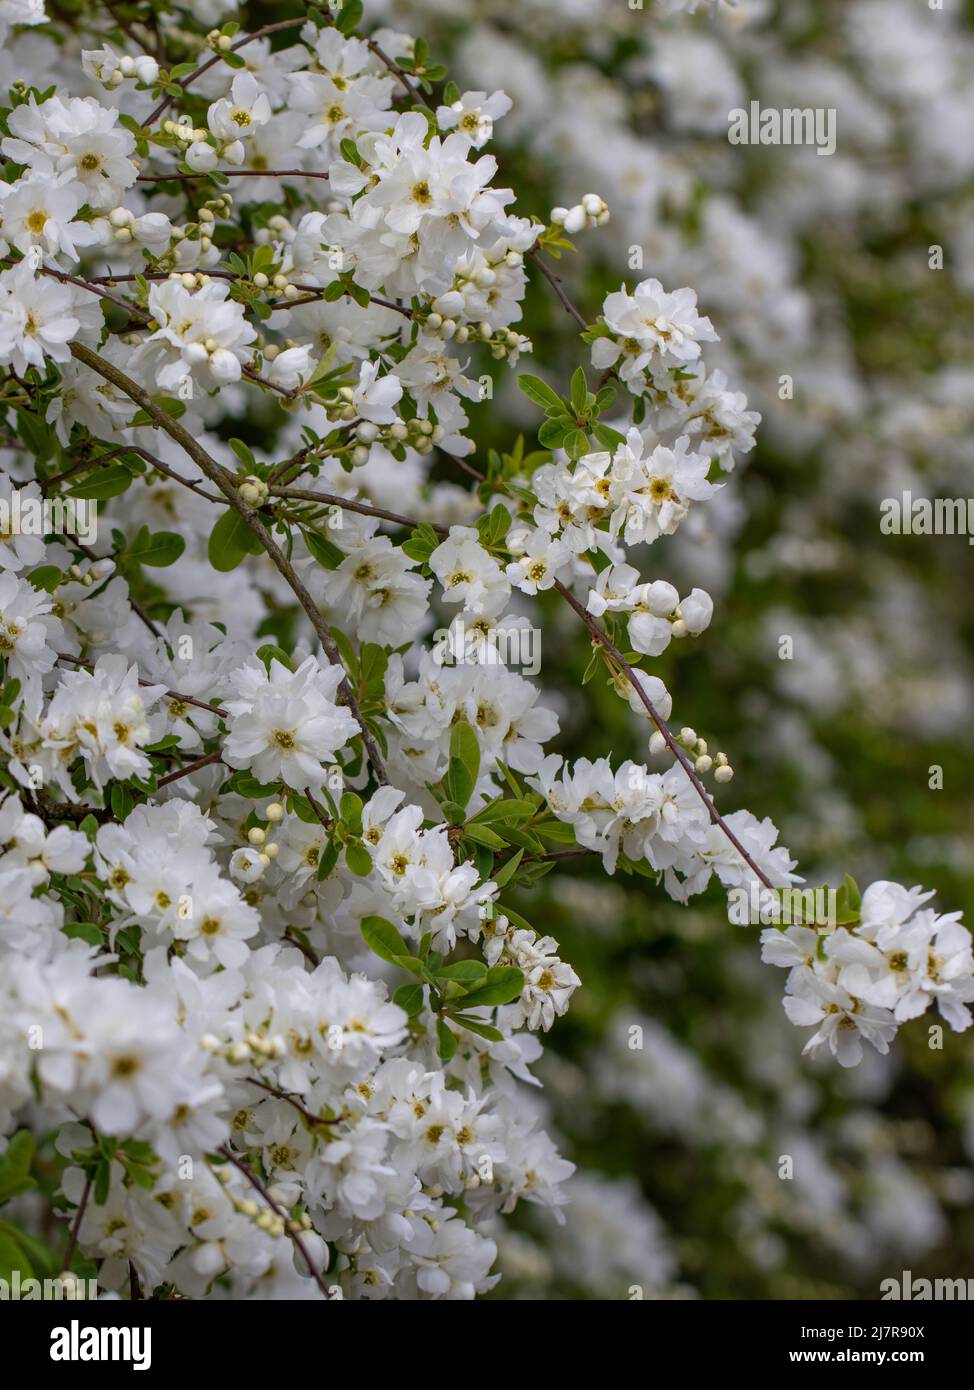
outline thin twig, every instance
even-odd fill
[[[240,1171],[248,1182],[260,1195],[273,1212],[282,1220],[286,1232],[299,1252],[311,1276],[315,1281],[325,1298],[331,1298],[329,1287],[315,1265],[300,1235],[291,1229],[291,1222],[286,1212],[282,1210],[266,1188],[246,1164],[235,1156],[226,1144],[217,1151]]]
[[[303,15],[299,18],[281,21],[264,26],[239,40],[227,51],[234,52],[259,38],[263,37],[275,32],[302,26],[307,22],[307,16]],[[179,80],[178,84],[184,91],[204,73],[223,60],[225,53],[219,52],[185,77]],[[167,95],[157,105],[142,123],[143,130],[151,127],[176,100],[173,96]]]
[[[166,775],[158,781],[157,786],[161,787],[192,774],[205,767],[222,761],[222,754],[220,750],[216,750],[197,759],[192,763]]]
[[[756,863],[720,814],[688,756],[675,739],[653,703],[645,693],[638,673],[628,663],[600,625],[561,581],[555,580],[554,587],[582,620],[595,640],[604,650],[627,678],[673,756],[679,761],[706,808],[713,824],[718,826],[765,888],[773,889],[774,885]]]
[[[325,172],[296,169],[278,169],[270,170],[248,169],[221,169],[212,171],[226,177],[298,177],[325,180],[329,179],[329,174]],[[211,173],[182,172],[178,170],[174,172],[149,175],[139,175],[136,181],[140,183],[152,183],[178,181],[193,181],[210,177]]]
[[[66,1271],[69,1271],[77,1244],[80,1228],[93,1184],[93,1179],[89,1176],[87,1180],[76,1212],[70,1228],[68,1244],[64,1258],[63,1267]]]
[[[399,64],[384,52],[382,48],[375,42],[367,39],[367,46],[397,79],[411,97],[418,98],[429,110],[436,110],[417,81],[414,85]]]
[[[413,519],[391,511],[334,494],[316,492],[306,489],[272,485],[269,492],[272,496],[304,501],[318,502],[324,505],[333,506],[363,515],[375,517],[406,528],[414,528],[418,523]],[[448,527],[429,523],[441,534],[448,534]]]
[[[168,699],[197,707],[222,717],[226,714],[225,710],[215,705],[208,703],[173,690],[166,690],[163,695]],[[89,670],[95,665],[92,661],[79,658],[66,653],[58,652],[57,659]],[[150,687],[157,683],[140,678],[137,683],[143,687]]]
[[[566,293],[560,279],[541,258],[536,247],[527,252],[554,290],[561,304],[583,330],[588,328],[588,324]]]
[[[145,389],[86,345],[76,341],[69,344],[72,355],[124,392],[142,408],[159,427],[169,434],[227,498],[230,504],[253,533],[303,608],[329,660],[344,671],[339,650],[326,621],[303,582],[258,515],[243,502],[236,487],[228,478],[226,473],[179,421],[169,417]],[[380,784],[387,785],[388,779],[376,741],[362,713],[345,672],[339,687],[343,700],[359,726],[367,755]]]
[[[272,1096],[284,1100],[295,1108],[302,1116],[309,1126],[314,1127],[339,1123],[338,1119],[329,1120],[315,1115],[304,1107],[294,1093],[275,1087],[255,1078],[249,1077],[245,1078],[250,1084],[263,1090]]]

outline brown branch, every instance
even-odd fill
[[[418,81],[415,86],[401,67],[372,40],[367,40],[367,47],[387,68],[397,79],[411,97],[418,98],[429,110],[436,110],[426,95]]]
[[[575,306],[565,291],[560,279],[541,258],[536,247],[529,249],[527,254],[549,282],[563,307],[575,320],[578,325],[584,330],[588,328],[588,323]]]
[[[330,177],[326,172],[292,169],[270,170],[246,169],[220,169],[206,173],[184,172],[178,171],[152,175],[139,175],[137,179],[138,183],[152,183],[172,181],[190,181],[208,178],[214,172],[226,177],[299,177],[326,180]]]
[[[653,703],[644,692],[638,673],[631,667],[599,624],[572,593],[559,580],[555,580],[554,587],[582,620],[592,636],[624,674],[634,689],[652,721],[662,736],[667,747],[682,766],[694,788],[706,807],[712,824],[717,825],[762,884],[769,889],[775,886],[757,865],[718,811],[690,759],[675,739]]]
[[[331,1297],[329,1288],[322,1275],[317,1269],[300,1235],[291,1229],[291,1222],[286,1212],[282,1210],[264,1185],[249,1168],[226,1145],[222,1145],[218,1152],[243,1174],[248,1183],[258,1192],[268,1206],[283,1222],[285,1231],[299,1252],[311,1277],[313,1278],[326,1299]]]
[[[226,710],[215,705],[208,703],[173,690],[165,690],[165,698],[200,708],[224,718]],[[58,661],[67,662],[86,669],[91,669],[94,664],[92,661],[79,658],[66,653],[58,652],[57,657]],[[137,683],[143,687],[150,687],[157,683],[140,678]]]
[[[316,492],[306,489],[272,485],[269,492],[272,496],[319,503],[333,506],[363,515],[375,517],[406,528],[415,528],[419,523],[410,518],[388,510],[333,494]],[[448,527],[430,523],[436,531],[444,535],[448,534]]]
[[[331,1125],[339,1123],[338,1119],[329,1120],[315,1115],[306,1109],[294,1093],[277,1088],[255,1078],[247,1077],[248,1083],[263,1090],[273,1097],[284,1100],[295,1108],[309,1126],[313,1128],[324,1125]]]
[[[359,726],[367,755],[380,784],[387,785],[388,779],[375,739],[362,714],[343,667],[338,647],[324,618],[306,587],[258,515],[243,502],[236,487],[227,474],[180,422],[167,415],[146,390],[86,345],[76,341],[69,344],[72,355],[124,392],[179,444],[207,477],[214,483],[255,536],[303,608],[329,660],[344,671],[339,689],[343,700]]]
[[[193,762],[165,776],[158,781],[157,786],[158,788],[192,774],[205,767],[222,761],[222,755],[221,750],[216,750],[197,759]]]
[[[87,1180],[76,1212],[69,1231],[68,1243],[62,1267],[68,1272],[76,1249],[80,1228],[92,1188],[93,1180],[89,1175]]]
[[[307,22],[307,16],[303,14],[300,18],[280,21],[264,26],[238,41],[228,51],[233,53],[257,39],[275,32],[302,26]],[[177,82],[184,91],[204,73],[223,60],[224,55],[220,51],[192,72]],[[151,127],[176,100],[172,95],[166,95],[141,124],[143,129]]]

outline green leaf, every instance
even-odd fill
[[[66,924],[62,929],[64,935],[72,939],[78,938],[93,946],[99,946],[103,944],[103,935],[101,930],[96,924],[88,922],[72,922]]]
[[[5,1233],[0,1233],[0,1277],[9,1285],[14,1271],[18,1271],[22,1279],[28,1279],[33,1277],[33,1269],[26,1255],[18,1243]]]
[[[455,1055],[458,1045],[457,1037],[442,1019],[437,1019],[437,1035],[439,1056],[444,1061],[448,1061]]]
[[[110,1162],[104,1158],[98,1163],[95,1173],[93,1196],[96,1205],[104,1205],[108,1198],[110,1187],[111,1175]]]
[[[570,390],[572,406],[577,416],[583,416],[586,412],[588,393],[584,370],[579,366],[572,375]]]
[[[537,808],[533,802],[525,799],[502,799],[490,803],[479,811],[473,819],[476,822],[482,822],[509,821],[515,824],[521,821],[530,819],[535,813]]]
[[[539,442],[547,449],[561,448],[569,434],[574,432],[568,417],[559,416],[545,421],[539,430],[538,435]]]
[[[362,0],[344,0],[334,21],[335,27],[346,37],[352,34],[362,20],[364,8]]]
[[[470,1017],[464,1014],[458,1014],[451,1012],[449,1016],[455,1022],[461,1025],[466,1029],[490,1041],[494,1042],[503,1040],[503,1034],[496,1028],[478,1019]]]
[[[373,866],[372,858],[367,849],[359,842],[351,842],[346,845],[345,853],[346,863],[351,872],[361,877],[366,877],[371,873]]]
[[[527,373],[520,375],[517,379],[518,386],[524,394],[547,411],[563,411],[563,404],[558,394],[539,377]]]
[[[515,966],[496,966],[489,970],[484,985],[468,994],[464,999],[464,1007],[505,1004],[519,998],[523,990],[524,978],[522,971]]]
[[[589,452],[589,443],[586,432],[576,429],[568,432],[564,441],[563,446],[569,457],[573,462]],[[605,428],[599,425],[599,429]]]
[[[592,432],[596,440],[606,448],[612,449],[625,442],[625,437],[618,431],[601,423],[595,423],[592,427]]]
[[[494,850],[499,850],[507,847],[507,841],[487,826],[477,822],[470,822],[464,826],[464,836],[475,843]]]
[[[290,656],[280,647],[275,644],[262,644],[257,650],[256,654],[269,672],[271,661],[276,661],[290,671],[294,669]]]
[[[229,572],[238,566],[247,554],[258,554],[261,547],[244,519],[232,508],[228,508],[219,518],[210,535],[208,543],[208,559],[213,568],[220,572]]]
[[[492,875],[493,881],[498,888],[502,888],[510,881],[517,869],[523,857],[525,851],[522,847],[517,853]]]
[[[228,442],[231,449],[249,474],[255,473],[257,469],[257,462],[250,448],[240,438],[230,438]]]
[[[34,1154],[34,1138],[28,1130],[22,1129],[12,1137],[5,1152],[0,1159],[0,1203],[4,1203],[20,1193],[29,1189],[36,1185],[29,1173]]]
[[[459,721],[451,733],[449,769],[443,783],[448,799],[465,808],[478,779],[480,766],[480,745],[473,728],[465,721]]]
[[[52,594],[63,578],[63,571],[56,565],[43,565],[32,571],[28,576],[31,583],[35,589],[39,589]]]
[[[147,527],[142,527],[132,544],[126,552],[125,558],[150,567],[168,567],[180,558],[185,548],[185,539],[175,532],[165,531],[150,533]]]
[[[317,881],[323,881],[327,879],[336,866],[341,851],[338,845],[334,840],[328,839],[320,855],[316,875]]]
[[[362,820],[363,802],[355,793],[347,792],[341,796],[339,807],[341,820],[353,836],[361,836],[362,830]]]
[[[396,928],[384,918],[374,915],[363,917],[360,925],[362,935],[372,951],[386,961],[398,965],[403,959],[410,957],[410,948]]]
[[[302,534],[310,552],[317,562],[329,570],[336,570],[346,557],[344,552],[337,546],[309,528],[302,528]]]
[[[414,1017],[422,1010],[425,994],[425,987],[419,983],[410,982],[399,987],[393,994],[393,1001],[396,1005],[404,1010],[409,1017]]]
[[[861,894],[856,881],[852,876],[847,873],[843,879],[843,885],[846,889],[848,903],[853,910],[858,911],[861,906]]]
[[[481,982],[487,976],[487,966],[481,961],[471,959],[459,961],[442,967],[435,972],[437,979],[445,979],[461,983]]]
[[[126,491],[133,481],[133,473],[121,463],[102,469],[98,469],[68,490],[68,496],[94,500],[106,500],[122,494]]]

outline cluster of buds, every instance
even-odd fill
[[[228,216],[233,202],[226,194],[209,200],[198,210],[195,222],[188,222],[178,229],[181,239],[192,242],[198,241],[202,252],[208,252],[212,246],[216,221]]]
[[[423,328],[429,335],[448,340],[454,340],[457,344],[482,343],[490,347],[492,356],[497,359],[508,358],[515,364],[519,354],[531,350],[530,340],[511,329],[501,329],[496,332],[488,322],[466,324],[457,319],[448,317],[434,309],[423,321]]]
[[[107,45],[103,49],[82,51],[82,66],[86,75],[111,90],[120,86],[127,80],[134,80],[149,87],[158,80],[160,71],[158,62],[146,53],[135,56],[119,55]]]
[[[262,1205],[252,1198],[239,1196],[229,1189],[232,1171],[229,1166],[213,1166],[211,1171],[223,1187],[227,1189],[226,1195],[234,1208],[239,1214],[253,1221],[259,1229],[274,1237],[283,1236],[286,1232],[294,1236],[306,1235],[313,1231],[312,1220],[306,1211],[297,1216],[285,1218],[266,1205]],[[267,1193],[279,1206],[286,1207],[287,1201],[285,1194],[271,1187]],[[216,1257],[222,1262],[222,1253]]]
[[[255,509],[263,506],[267,500],[269,493],[268,483],[256,475],[248,475],[240,487],[239,494],[240,498],[248,506]],[[251,840],[251,844],[263,844],[263,840]],[[260,832],[262,836],[265,832]]]
[[[169,280],[175,281],[181,284],[183,288],[192,291],[203,287],[210,282],[210,276],[202,272],[183,272],[173,271],[168,276]]]
[[[220,53],[224,53],[228,52],[232,49],[234,40],[230,35],[222,32],[218,29],[211,29],[206,36],[206,43],[215,52]]]
[[[379,425],[363,419],[355,426],[351,461],[356,467],[368,462],[370,446],[378,442],[391,449],[410,447],[420,454],[428,453],[445,437],[443,428],[429,420],[413,419],[409,421],[398,420],[388,425]],[[350,386],[343,386],[323,403],[328,419],[335,423],[348,424],[356,420],[357,413],[354,404],[355,390]]]
[[[265,810],[266,826],[255,825],[248,830],[247,838],[250,848],[242,848],[235,851],[230,860],[229,868],[232,877],[239,882],[250,885],[261,878],[280,851],[277,843],[268,838],[272,826],[279,824],[284,817],[284,809],[280,802],[272,802]],[[260,506],[268,494],[267,484],[255,476],[249,476],[240,488],[240,497],[250,506]]]
[[[262,1034],[254,1030],[248,1030],[242,1038],[235,1042],[223,1043],[213,1034],[204,1034],[200,1040],[201,1047],[210,1054],[221,1057],[232,1065],[260,1065],[266,1061],[280,1060],[287,1056],[287,1043],[285,1038],[279,1034],[271,1035]]]
[[[194,127],[190,117],[185,115],[175,119],[167,118],[162,124],[162,131],[178,142],[188,146],[195,142],[204,141],[209,138],[209,131],[204,127]]]
[[[279,240],[292,240],[294,233],[294,228],[288,218],[281,214],[274,214],[268,220],[266,226],[257,227],[254,231],[253,238],[256,245],[267,245]]]
[[[733,778],[733,770],[725,753],[719,752],[711,756],[706,740],[701,737],[690,726],[684,726],[674,740],[692,757],[695,772],[701,775],[713,770],[715,780],[723,785]],[[655,755],[662,753],[667,746],[662,732],[655,731],[650,740],[650,752]]]
[[[80,583],[86,588],[90,588],[107,578],[114,573],[116,567],[113,559],[106,557],[89,563],[86,567],[82,568],[79,564],[75,563],[69,566],[62,583],[73,581]]]
[[[272,290],[287,300],[296,300],[303,292],[301,287],[289,281],[286,275],[279,273],[271,277],[263,272],[257,272],[253,278],[253,284],[260,291]]]
[[[574,234],[585,229],[605,225],[610,219],[609,207],[598,194],[589,193],[583,196],[579,203],[570,208],[556,207],[551,211],[550,218],[551,224],[562,227],[569,234]]]

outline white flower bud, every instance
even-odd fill
[[[577,205],[569,210],[564,220],[563,225],[566,232],[572,234],[579,232],[586,226],[586,215],[584,210],[581,205]]]

